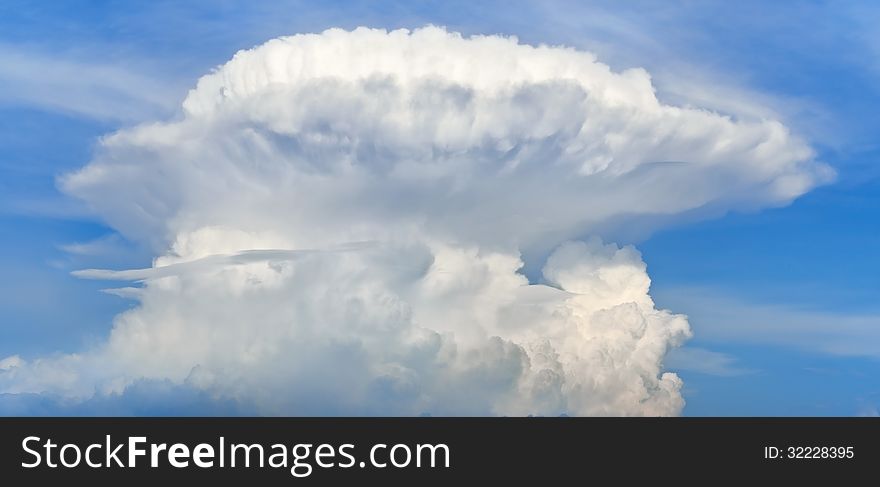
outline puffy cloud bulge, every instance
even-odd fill
[[[92,162],[62,179],[63,190],[82,199],[125,237],[150,244],[158,255],[151,269],[118,272],[82,271],[82,277],[141,281],[143,286],[115,291],[139,300],[139,305],[117,317],[107,342],[79,354],[20,361],[0,371],[0,390],[7,392],[52,392],[77,400],[100,394],[120,394],[138,380],[168,380],[241,402],[258,414],[480,414],[675,415],[683,409],[680,378],[662,370],[665,353],[691,335],[686,317],[653,306],[646,267],[636,249],[601,242],[601,228],[636,217],[658,221],[708,207],[726,209],[784,204],[832,176],[829,167],[817,162],[810,147],[777,120],[749,120],[692,107],[670,106],[658,100],[647,72],[639,68],[616,73],[589,53],[562,47],[522,45],[514,38],[495,36],[464,37],[435,26],[415,30],[337,29],[276,39],[244,52],[201,79],[185,100],[180,118],[128,128],[103,138]],[[541,283],[530,283],[520,272],[523,252],[545,248]]]

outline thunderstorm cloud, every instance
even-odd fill
[[[90,164],[60,180],[63,190],[84,201],[121,235],[156,251],[151,269],[78,271],[80,277],[133,282],[112,292],[138,301],[136,306],[118,316],[106,341],[80,353],[26,360],[16,357],[0,361],[0,393],[57,395],[72,403],[119,395],[147,380],[194,389],[219,401],[233,401],[254,414],[677,415],[683,409],[680,378],[664,370],[665,354],[691,336],[687,317],[654,306],[645,264],[636,248],[603,242],[605,229],[634,223],[657,226],[703,209],[724,210],[785,204],[832,176],[809,146],[779,122],[662,103],[645,69],[613,71],[589,53],[563,47],[531,46],[501,35],[465,37],[437,26],[414,30],[340,29],[276,39],[242,52],[197,82],[176,119],[142,124],[103,137]],[[525,256],[537,256],[539,275],[524,277]]]

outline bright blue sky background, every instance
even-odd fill
[[[0,4],[0,269],[0,357],[18,353],[26,358],[61,351],[76,351],[106,335],[114,315],[131,303],[99,292],[103,283],[73,279],[68,272],[83,267],[127,267],[148,265],[151,255],[112,236],[112,231],[55,190],[55,176],[86,164],[99,136],[139,121],[174,116],[176,107],[194,81],[237,51],[281,35],[339,26],[414,27],[434,22],[465,33],[513,33],[526,43],[562,43],[594,51],[615,69],[642,65],[652,73],[661,98],[673,103],[685,93],[691,98],[704,94],[707,107],[772,111],[805,137],[840,174],[836,183],[815,190],[786,207],[680,225],[637,240],[654,281],[653,293],[660,305],[690,315],[695,334],[686,351],[670,358],[670,367],[684,377],[687,415],[875,415],[880,405],[880,139],[880,8],[873,2],[672,2],[536,2],[531,4],[452,2],[204,2],[125,2],[99,1],[27,2],[4,0]]]

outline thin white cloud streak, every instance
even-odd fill
[[[132,71],[117,64],[106,64],[87,60],[47,55],[35,50],[12,45],[0,45],[0,104],[28,106],[102,120],[132,122],[173,113],[181,93],[172,87],[145,74]]]
[[[85,269],[72,272],[73,276],[87,279],[135,281],[141,281],[201,272],[208,272],[223,267],[262,262],[277,264],[302,258],[311,254],[320,253],[346,252],[362,250],[375,246],[373,242],[356,242],[323,249],[251,249],[224,255],[211,255],[180,263],[158,266],[142,269],[136,269],[117,271],[98,269]]]
[[[110,234],[83,242],[76,242],[59,245],[59,249],[69,254],[77,256],[96,256],[120,253],[124,243],[118,234]]]
[[[738,360],[735,356],[698,347],[686,346],[670,351],[666,358],[665,365],[669,370],[694,372],[723,377],[730,377],[748,375],[756,371],[737,365]]]
[[[686,313],[702,343],[773,345],[819,353],[846,356],[880,357],[880,315],[826,312],[818,310],[801,309],[792,306],[759,304],[721,295],[710,290],[694,288],[672,288],[654,292],[660,302]]]

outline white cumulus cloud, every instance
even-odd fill
[[[141,281],[142,289],[123,288],[118,294],[139,299],[138,306],[118,316],[107,342],[81,354],[31,360],[0,372],[0,392],[53,393],[78,400],[98,394],[120,394],[140,380],[170,381],[240,402],[260,414],[484,414],[675,415],[683,409],[680,378],[663,370],[664,355],[691,335],[686,317],[655,308],[645,264],[634,247],[606,244],[590,235],[634,218],[659,222],[705,208],[726,209],[783,204],[833,176],[830,169],[814,160],[812,149],[777,120],[743,118],[660,102],[644,69],[614,72],[590,54],[563,47],[531,46],[500,36],[463,37],[435,26],[412,31],[361,29],[279,38],[242,53],[200,80],[186,98],[180,119],[139,125],[105,137],[89,165],[61,180],[64,190],[84,200],[125,237],[152,246],[157,255],[151,270],[81,271],[81,277]],[[541,282],[529,282],[519,271],[535,249],[545,251]]]

